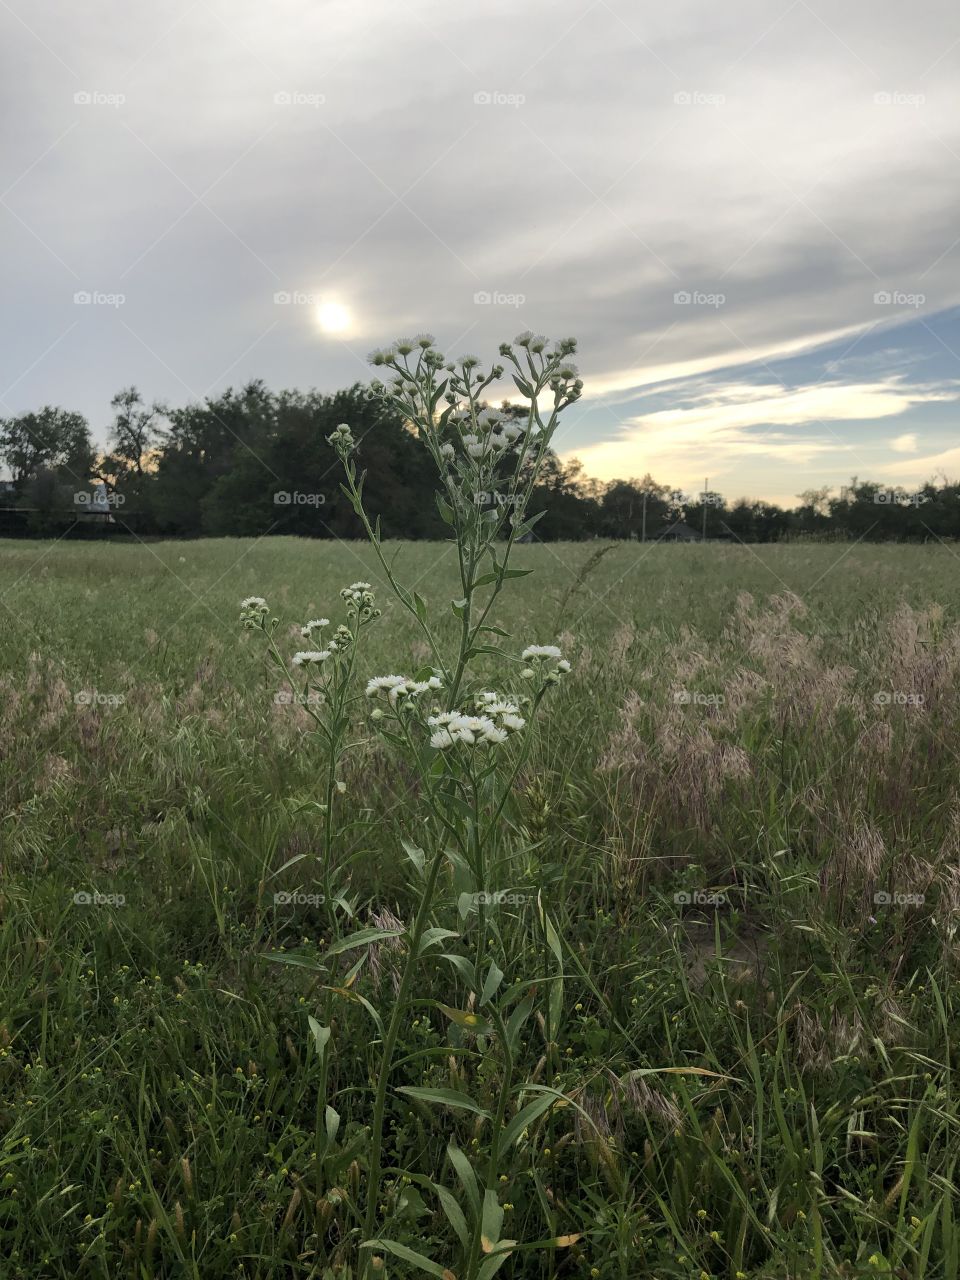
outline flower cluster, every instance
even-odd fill
[[[340,595],[347,605],[348,616],[358,616],[361,621],[366,621],[381,616],[381,611],[375,607],[375,598],[369,582],[356,582],[341,590]]]
[[[562,657],[562,652],[557,646],[547,645],[533,645],[525,647],[521,655],[521,660],[525,663],[534,662],[536,666],[527,666],[521,672],[521,676],[526,679],[533,679],[539,675],[543,683],[558,683],[561,677],[569,673],[571,669],[571,663]]]
[[[424,680],[413,680],[403,676],[391,675],[375,677],[369,680],[366,687],[367,698],[373,698],[385,693],[391,706],[395,708],[403,704],[404,700],[414,699],[425,693],[442,689],[442,681],[436,673]]]
[[[429,744],[435,749],[444,750],[462,743],[471,746],[496,745],[504,743],[513,734],[522,730],[527,724],[518,704],[492,691],[483,691],[474,698],[476,714],[469,714],[459,711],[431,715],[426,724],[433,730]]]
[[[332,445],[339,454],[344,457],[350,454],[357,445],[348,424],[340,423],[327,438],[328,443]]]
[[[267,602],[263,597],[253,596],[244,599],[240,605],[240,621],[243,626],[248,628],[257,627],[262,627],[269,609]]]

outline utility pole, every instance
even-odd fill
[[[643,490],[642,505],[642,534],[641,541],[645,544],[646,536],[647,495],[648,496],[646,488]]]
[[[707,501],[709,481],[707,476],[704,483],[704,491],[702,497],[702,538],[706,541],[707,507]]]

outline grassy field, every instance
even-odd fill
[[[513,1252],[501,1277],[944,1277],[960,1275],[958,1102],[951,1075],[960,1007],[957,969],[960,898],[960,573],[952,547],[668,546],[557,544],[518,547],[515,564],[532,569],[497,620],[520,644],[561,642],[574,670],[545,709],[538,744],[518,780],[514,853],[496,888],[511,891],[488,921],[518,969],[550,991],[553,1015],[526,1024],[522,1071],[565,1097],[522,1132],[500,1181],[507,1233],[522,1243],[579,1234],[572,1247]],[[240,597],[264,594],[290,627],[320,613],[338,618],[343,584],[382,578],[367,546],[278,539],[142,545],[9,543],[0,547],[0,1275],[6,1280],[60,1277],[354,1277],[377,1035],[364,1003],[388,1005],[397,956],[389,941],[373,944],[348,988],[268,957],[318,955],[329,940],[329,913],[314,902],[321,774],[306,711],[290,702],[256,635],[237,628]],[[355,928],[409,918],[411,869],[400,839],[416,835],[411,780],[361,723],[346,772],[340,859]],[[467,1154],[482,1141],[478,1116],[427,1106],[391,1090],[383,1215],[392,1236],[445,1266],[454,1232],[434,1184],[457,1185],[446,1154],[452,1136]],[[457,971],[439,963],[423,968],[420,1013],[404,1031],[396,1082],[498,1094],[497,1061],[437,1010],[457,1003]],[[414,625],[380,589],[385,614],[371,630],[363,676],[414,669],[427,657]],[[408,582],[439,612],[456,593],[456,555],[440,543],[393,546]],[[439,925],[464,928],[452,889],[434,912]],[[309,1017],[333,1029],[327,1055],[318,1054]],[[418,1274],[392,1254],[379,1274]],[[558,935],[546,937],[536,892]]]

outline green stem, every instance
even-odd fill
[[[419,947],[429,915],[443,857],[442,843],[433,857],[409,942],[409,950],[393,1010],[384,1039],[380,1070],[374,1104],[373,1123],[363,1235],[364,1241],[373,1239],[380,1192],[384,1116],[389,1078],[401,1023],[407,1012],[407,998],[417,964]],[[362,1265],[361,1277],[368,1277],[371,1273],[371,1255],[368,1249]]]
[[[513,1060],[504,1023],[497,1009],[491,1004],[489,1008],[490,1017],[496,1026],[504,1057],[504,1071],[498,1099],[497,1110],[494,1118],[485,1181],[485,1190],[496,1190],[500,1142],[504,1127],[506,1109],[511,1090],[513,1070]],[[473,1230],[467,1266],[466,1280],[475,1280],[482,1257],[479,1246],[482,1221],[479,1213]]]

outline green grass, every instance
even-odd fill
[[[572,1248],[514,1252],[498,1275],[525,1277],[958,1277],[958,1106],[951,1074],[958,1016],[960,575],[950,547],[618,546],[593,562],[594,544],[518,547],[515,565],[530,569],[497,619],[521,644],[562,641],[575,669],[546,708],[538,746],[517,787],[515,854],[497,884],[518,898],[490,913],[517,980],[557,994],[550,1023],[529,1021],[521,1072],[574,1100],[534,1121],[510,1152],[504,1233],[523,1242],[580,1233]],[[425,657],[414,626],[389,599],[368,546],[271,539],[132,545],[7,543],[0,550],[0,1276],[6,1277],[347,1277],[355,1276],[377,1032],[359,997],[389,1007],[391,955],[381,946],[345,995],[315,973],[268,961],[270,952],[315,956],[329,939],[329,914],[311,904],[275,905],[275,891],[313,893],[322,759],[301,709],[274,701],[280,685],[259,640],[236,625],[240,597],[263,593],[286,624],[340,612],[339,587],[359,577],[377,585],[385,616],[371,628],[363,675],[412,671]],[[339,850],[356,928],[386,910],[406,921],[412,899],[401,837],[416,834],[412,779],[362,728],[345,776],[348,823]],[[446,1153],[451,1136],[468,1153],[484,1141],[474,1117],[413,1102],[392,1090],[386,1156],[388,1234],[445,1266],[453,1233],[431,1184],[458,1187]],[[403,1034],[396,1084],[460,1088],[494,1102],[499,1064],[482,1043],[450,1026],[435,1006],[458,1003],[456,972],[439,962],[423,969],[420,1012]],[[395,545],[404,577],[440,616],[456,593],[456,555],[440,544]],[[536,891],[560,935],[560,964],[541,928]],[[325,1060],[316,1053],[308,1016],[333,1029]],[[453,892],[441,896],[437,923],[460,927]],[[923,903],[876,902],[877,892],[923,897]],[[417,1274],[390,1256],[385,1275]],[[675,898],[722,894],[720,906]]]

